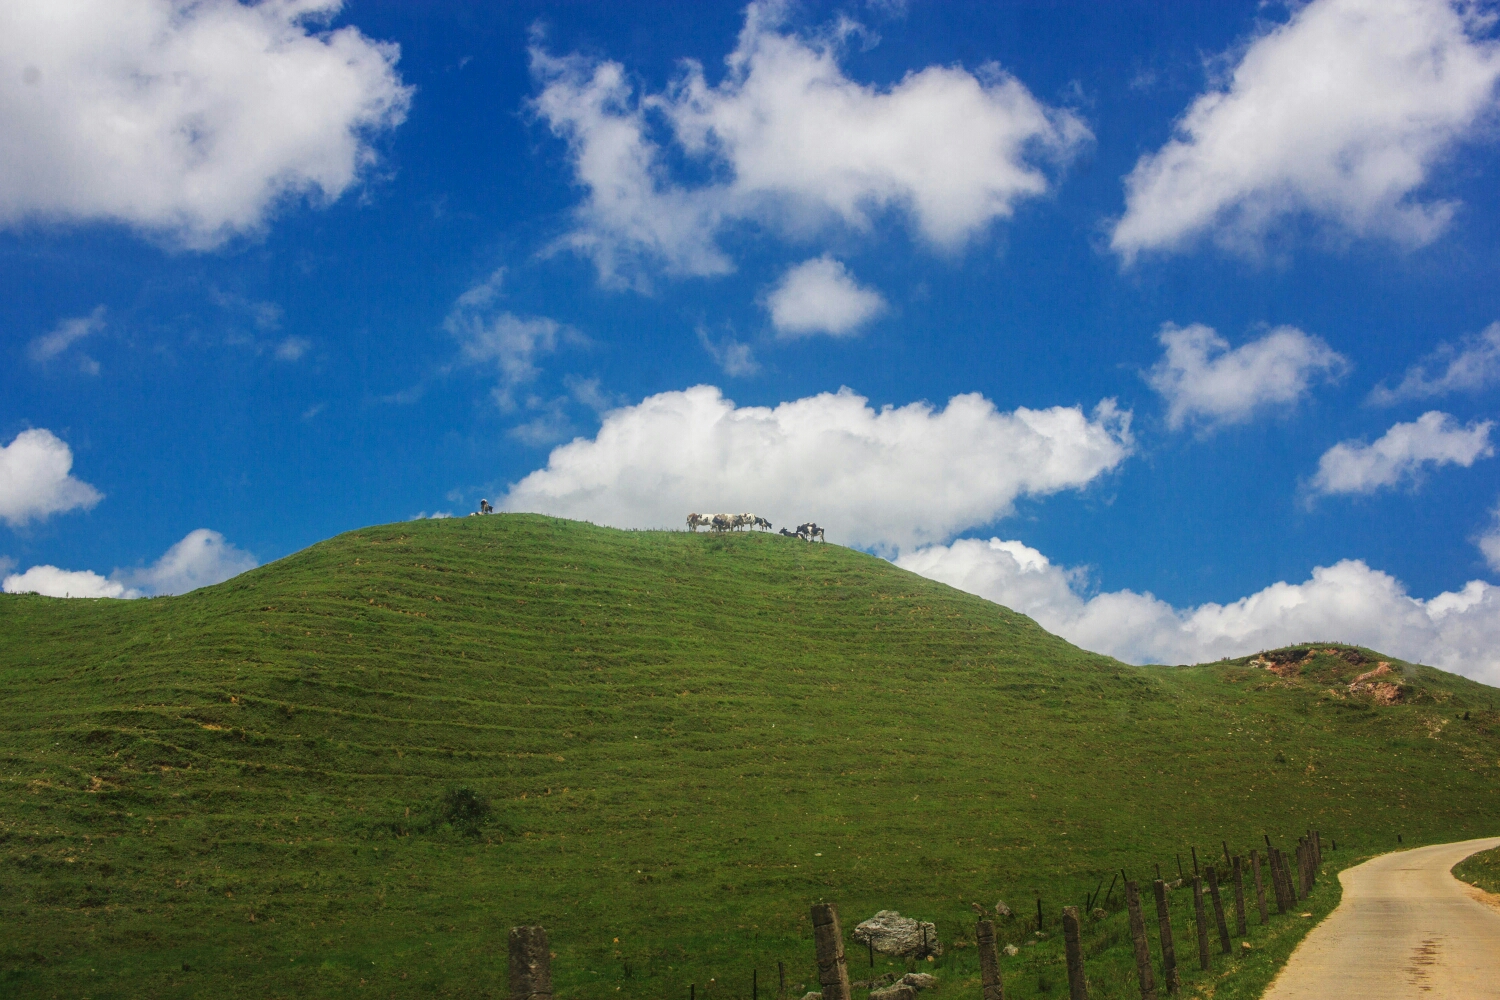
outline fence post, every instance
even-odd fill
[[[1173,935],[1165,885],[1161,879],[1157,879],[1153,884],[1158,920],[1165,986],[1169,993],[1175,992],[1180,985],[1180,976],[1177,970]]]
[[[1133,942],[1141,992],[1143,1000],[1156,1000],[1156,989],[1137,883],[1128,879],[1124,886],[1131,934]]]
[[[1200,968],[1205,971],[1211,969],[1207,919],[1203,899],[1203,881],[1201,877],[1195,876],[1193,882],[1193,897]]]
[[[784,962],[778,960],[778,997],[784,997],[786,991]]]
[[[1207,875],[1212,904],[1220,940],[1222,953],[1227,955],[1231,953],[1231,942],[1215,867],[1207,866]]]
[[[1240,937],[1246,937],[1248,932],[1243,877],[1243,859],[1236,854],[1233,859],[1233,880],[1235,895],[1236,935]]]
[[[814,932],[819,981],[822,987],[823,1000],[850,1000],[850,991],[845,951],[836,907],[830,903],[820,903],[812,905],[811,912]]]
[[[509,983],[511,1000],[551,1000],[553,991],[550,970],[550,953],[546,935],[542,926],[520,926],[511,928],[509,935]]]
[[[1088,994],[1081,954],[1080,931],[1078,912],[1076,907],[1069,906],[1063,908],[1063,922],[1067,973],[1069,982],[1070,1000],[1088,1000]]]
[[[1284,874],[1284,867],[1281,862],[1280,853],[1276,848],[1272,847],[1268,850],[1268,860],[1270,865],[1272,882],[1278,913],[1285,914],[1291,905],[1287,900],[1287,895]]]
[[[1250,856],[1252,870],[1256,893],[1260,924],[1264,926],[1268,921],[1268,912],[1258,850],[1252,850]]]
[[[977,922],[976,933],[976,942],[979,953],[981,972],[982,1000],[1004,1000],[1003,984],[999,964],[993,922],[987,919],[983,919]]]

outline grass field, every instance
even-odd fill
[[[1478,887],[1492,894],[1500,894],[1500,847],[1473,855],[1456,865],[1453,870],[1454,876]]]
[[[1400,703],[1348,692],[1348,682],[1387,657],[1323,643],[1266,661],[1141,669],[1076,649],[1023,616],[851,550],[769,535],[624,532],[537,516],[509,515],[388,525],[355,531],[193,595],[133,602],[0,598],[0,995],[48,997],[494,996],[505,993],[505,930],[524,921],[548,928],[558,996],[750,997],[752,970],[768,998],[784,962],[789,989],[816,988],[807,907],[820,899],[838,903],[846,930],[883,907],[935,921],[948,951],[935,963],[941,997],[978,993],[970,904],[1005,898],[1020,916],[999,929],[1021,952],[1004,960],[1008,996],[1066,995],[1057,915],[1123,870],[1139,879],[1217,857],[1321,829],[1328,871],[1386,849],[1500,832],[1498,691],[1431,669],[1389,660]],[[1312,919],[1277,917],[1230,966],[1189,981],[1219,997],[1252,996]],[[1086,928],[1094,997],[1137,996],[1117,886],[1106,919]],[[1195,970],[1186,892],[1175,893],[1181,965]],[[1337,879],[1325,877],[1304,911],[1319,913],[1337,901]],[[868,967],[863,949],[850,944],[855,978]],[[1046,939],[1031,936],[1040,898]]]

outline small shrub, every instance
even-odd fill
[[[478,835],[481,828],[488,819],[492,809],[490,800],[466,786],[449,790],[443,797],[440,806],[439,815],[457,831],[473,836]]]

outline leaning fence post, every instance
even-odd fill
[[[1261,925],[1268,923],[1268,912],[1261,870],[1259,855],[1257,850],[1251,850],[1250,858],[1256,893],[1258,910]]]
[[[811,912],[815,939],[816,957],[823,1000],[849,1000],[850,992],[845,951],[836,907],[830,903],[821,903],[812,905]]]
[[[1153,884],[1158,920],[1163,967],[1163,978],[1168,992],[1175,992],[1180,985],[1180,977],[1176,965],[1174,942],[1165,884],[1161,879],[1157,879]]]
[[[999,964],[993,922],[987,919],[983,919],[977,922],[976,933],[976,943],[978,947],[981,971],[982,1000],[1003,1000],[1004,996],[1003,986]]]
[[[550,969],[550,954],[546,935],[542,926],[520,926],[511,928],[509,935],[509,983],[511,1000],[551,1000],[553,990]]]
[[[1203,881],[1201,877],[1195,876],[1193,882],[1193,897],[1200,968],[1205,971],[1210,969],[1210,957],[1207,919],[1203,899]]]
[[[1087,1000],[1088,995],[1081,954],[1079,916],[1076,907],[1069,906],[1063,908],[1063,922],[1067,973],[1069,982],[1070,1000]]]
[[[1222,952],[1227,955],[1231,953],[1231,943],[1224,909],[1222,901],[1215,867],[1211,865],[1207,867],[1207,876],[1211,899],[1220,940]]]
[[[1236,854],[1233,859],[1233,866],[1232,870],[1235,895],[1236,935],[1244,938],[1248,933],[1243,876],[1243,859]]]
[[[1124,886],[1131,934],[1133,942],[1141,993],[1143,1000],[1156,1000],[1156,989],[1137,883],[1128,879]]]

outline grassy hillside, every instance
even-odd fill
[[[1217,854],[1320,827],[1333,863],[1396,846],[1500,831],[1496,690],[1397,660],[1378,679],[1398,692],[1348,691],[1348,682],[1386,658],[1330,646],[1192,668],[1136,668],[1074,648],[1020,615],[850,550],[768,535],[624,532],[529,515],[385,525],[349,533],[220,585],[185,596],[133,602],[0,598],[0,994],[35,996],[486,996],[504,993],[506,928],[538,921],[551,933],[559,996],[687,996],[690,982],[711,1000],[749,995],[752,969],[768,996],[784,961],[790,986],[813,983],[808,904],[837,901],[847,929],[882,907],[936,921],[945,942],[972,938],[971,902],[1006,899],[1021,916],[1000,932],[1020,944],[1041,897],[1048,927],[1122,866],[1139,878]],[[1005,961],[1009,997],[1066,991],[1053,936]],[[1129,996],[1120,917],[1090,927],[1095,996]],[[974,973],[973,950],[954,947],[935,965],[950,997]],[[1331,878],[1311,903],[1330,906],[1338,889]]]
[[[1453,870],[1454,876],[1492,894],[1500,894],[1500,848],[1472,855],[1455,866]]]

